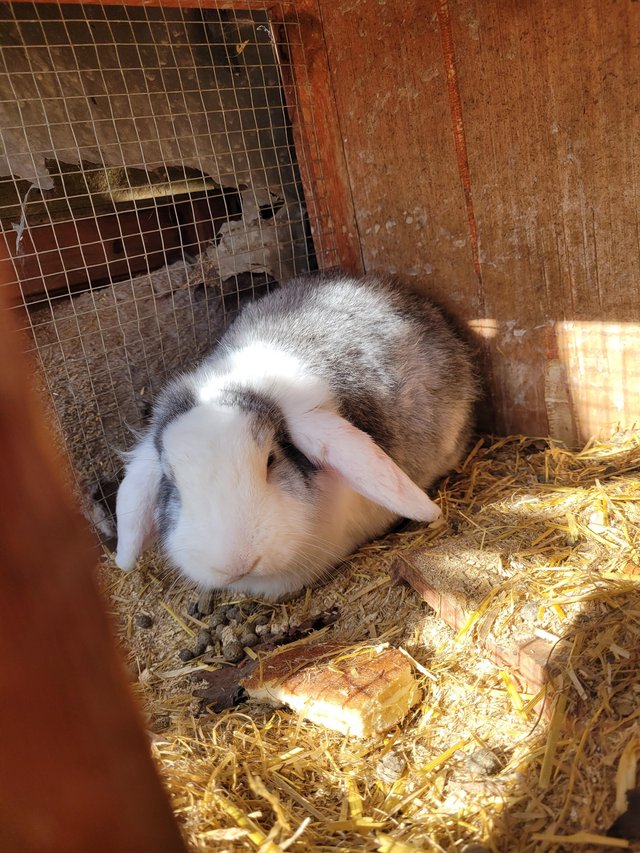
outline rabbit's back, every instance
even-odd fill
[[[428,300],[381,277],[312,276],[295,279],[262,299],[245,307],[239,318],[224,336],[215,358],[261,340],[297,357],[314,375],[321,376],[329,385],[343,416],[368,434],[423,488],[458,463],[469,438],[473,403],[479,393],[469,350],[437,308]]]

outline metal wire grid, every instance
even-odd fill
[[[192,365],[215,341],[240,303],[284,276],[313,268],[314,260],[288,113],[306,81],[304,68],[285,67],[290,55],[278,52],[267,8],[240,11],[188,8],[0,3],[0,224],[18,279],[4,285],[31,338],[49,403],[72,462],[87,514],[109,530],[106,506],[113,499],[122,451],[132,443],[131,430],[143,426],[153,397],[167,377]],[[302,50],[293,3],[285,24],[287,42]],[[289,105],[284,102],[282,73],[291,78],[295,70],[297,89],[288,88]],[[325,258],[330,235],[323,233]],[[183,238],[186,219],[190,240]]]

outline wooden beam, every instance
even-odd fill
[[[330,72],[322,20],[318,0],[297,0],[293,7],[283,3],[273,10],[271,16],[278,38],[285,95],[291,121],[318,265],[322,269],[337,267],[355,274],[364,272],[360,240],[339,119]]]
[[[0,443],[2,462],[0,485],[0,553],[2,557],[0,587],[0,849],[17,853],[96,853],[131,850],[141,853],[184,853],[185,848],[150,755],[148,740],[128,688],[124,666],[119,658],[95,577],[99,551],[73,504],[64,474],[65,468],[43,418],[40,402],[30,389],[31,372],[5,302],[6,283],[15,277],[10,263],[0,257]]]

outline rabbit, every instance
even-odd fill
[[[472,412],[479,388],[468,347],[429,300],[381,276],[315,275],[301,276],[245,307],[211,354],[195,370],[172,381],[158,397],[148,429],[130,455],[117,497],[117,564],[123,569],[132,569],[140,553],[157,538],[171,563],[204,589],[221,588],[274,600],[323,581],[356,548],[388,531],[402,517],[430,523],[439,517],[440,509],[423,491],[461,462],[471,432]]]

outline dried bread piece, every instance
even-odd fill
[[[365,737],[385,731],[400,721],[419,698],[419,689],[409,660],[401,651],[383,645],[356,648],[335,643],[308,644],[304,643],[279,650],[263,659],[242,685],[250,696],[258,700],[286,704],[309,720],[345,734]]]

